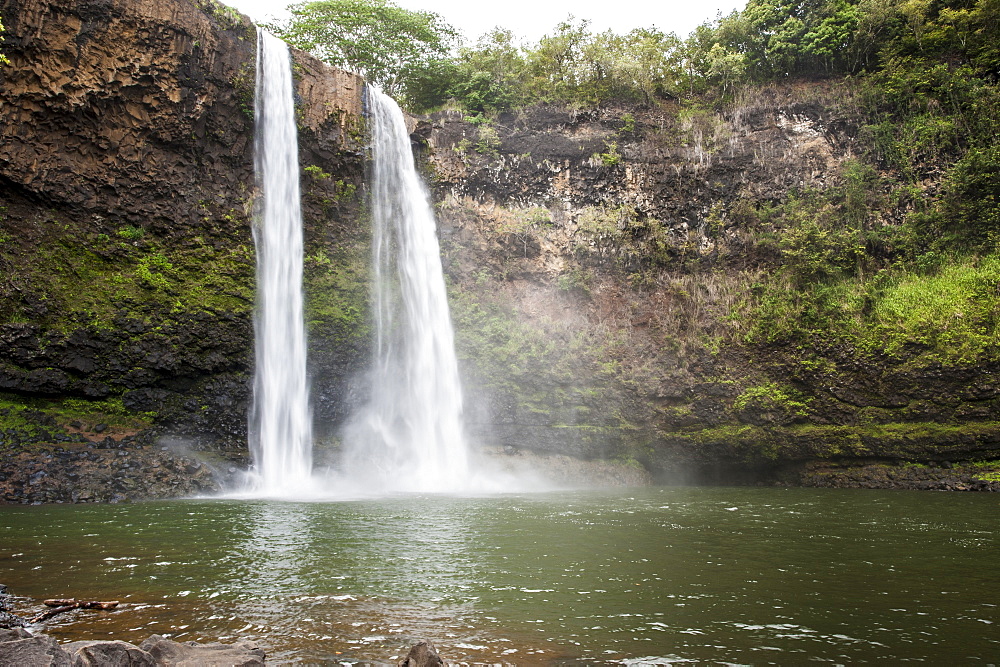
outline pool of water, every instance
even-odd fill
[[[468,498],[418,496],[322,503],[220,500],[193,500],[117,505],[0,507],[0,581],[25,598],[68,597],[123,601],[114,612],[74,611],[52,619],[45,630],[59,639],[116,638],[137,642],[154,633],[180,640],[255,639],[276,659],[315,662],[393,659],[421,639],[430,639],[448,660],[510,661],[520,665],[697,662],[751,664],[898,662],[990,663],[1000,655],[1000,497],[988,494],[795,489],[654,487]],[[20,613],[41,609],[37,602],[21,600]]]

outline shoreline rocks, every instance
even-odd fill
[[[907,463],[897,464],[878,462],[839,465],[827,462],[816,462],[804,465],[793,479],[792,485],[819,488],[836,488],[902,490],[968,491],[977,492],[1000,492],[1000,479],[994,479],[995,475],[974,464],[943,464],[931,465]]]
[[[229,461],[207,461],[205,453],[154,444],[99,443],[43,445],[35,449],[0,453],[0,504],[40,505],[57,504],[116,503],[207,495],[219,492],[241,471]],[[745,468],[733,471],[717,470],[715,476],[690,474],[675,479],[654,477],[636,461],[583,460],[564,455],[544,455],[528,450],[507,451],[496,449],[483,452],[502,473],[531,474],[556,486],[595,487],[642,486],[654,483],[699,483],[714,486],[776,485],[802,487],[1000,492],[995,466],[964,462],[927,464],[895,461],[842,461],[816,460],[770,468]],[[0,620],[4,612],[0,604]]]
[[[154,634],[139,646],[119,640],[91,641],[78,641],[60,645],[52,638],[43,634],[33,634],[21,628],[13,629],[0,629],[0,664],[14,665],[85,667],[170,667],[182,665],[186,667],[262,667],[265,663],[266,653],[253,642],[238,642],[234,644],[185,642],[180,644]]]
[[[176,642],[157,635],[151,636],[138,645],[120,640],[101,640],[79,641],[60,644],[53,638],[43,634],[34,634],[22,628],[6,629],[0,628],[0,665],[28,665],[36,667],[263,667],[268,664],[266,653],[255,642],[241,641],[231,644],[220,643]],[[396,663],[364,662],[359,664],[371,666],[402,667],[445,667],[457,665],[472,667],[513,667],[511,663],[457,663],[443,659],[430,642],[422,641],[413,646],[405,658]]]
[[[4,452],[0,457],[0,504],[89,503],[102,502],[113,503],[194,495],[219,491],[220,486],[213,468],[190,452],[174,450],[154,445],[124,446],[119,443],[89,443],[58,446],[49,444],[28,450]]]

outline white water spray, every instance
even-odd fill
[[[303,249],[299,186],[299,171],[290,56],[287,44],[263,31],[258,31],[258,53],[255,107],[255,170],[262,201],[258,208],[254,229],[257,265],[257,305],[255,319],[255,352],[256,362],[253,403],[249,421],[250,447],[256,474],[251,478],[255,493],[267,496],[288,496],[298,492],[309,483],[312,469],[312,441],[306,365],[306,342],[303,319],[302,262]]]
[[[369,86],[367,99],[372,140],[371,206],[373,219],[375,355],[370,381],[371,399],[348,428],[344,470],[348,476],[383,490],[410,491],[458,491],[471,489],[468,451],[462,423],[462,398],[450,316],[433,213],[426,190],[416,170],[403,114],[392,98]]]

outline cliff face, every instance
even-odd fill
[[[0,9],[7,31],[3,47],[11,63],[0,69],[0,379],[4,436],[0,448],[12,453],[45,441],[84,444],[88,440],[139,445],[165,435],[178,447],[220,451],[244,457],[253,343],[254,259],[252,216],[254,203],[253,142],[256,30],[247,18],[210,0],[83,0],[66,2],[5,0]],[[360,124],[362,81],[299,53],[295,54],[300,133],[300,159],[306,174],[304,212],[309,253],[310,340],[316,361],[313,382],[318,397],[317,422],[337,418],[349,373],[364,350],[364,331],[351,320],[363,298],[363,271],[339,281],[325,252],[348,264],[364,252],[364,239],[356,240],[357,189],[362,175]]]
[[[639,461],[664,479],[782,480],[808,484],[893,485],[891,480],[841,474],[859,465],[913,463],[929,470],[957,461],[995,459],[1000,451],[995,359],[952,359],[915,340],[902,350],[889,350],[881,341],[841,335],[821,322],[823,314],[806,312],[795,325],[808,331],[796,338],[772,336],[769,304],[839,284],[824,271],[837,264],[850,281],[864,247],[854,245],[854,216],[875,229],[893,230],[907,212],[906,206],[875,206],[880,180],[862,170],[858,111],[847,83],[812,82],[752,90],[722,111],[679,105],[574,111],[542,107],[502,116],[489,123],[471,123],[454,113],[437,114],[418,130],[428,144],[429,175],[435,183],[461,354],[477,395],[486,397],[473,421],[481,439],[508,446]],[[912,478],[934,487],[948,473],[922,473]]]

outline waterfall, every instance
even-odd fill
[[[376,338],[368,404],[353,419],[346,436],[345,473],[383,490],[420,491],[446,491],[467,488],[470,482],[467,448],[462,423],[462,396],[435,221],[428,194],[416,170],[402,111],[392,99],[369,85],[367,99],[372,140],[370,186],[373,227],[373,314]]]
[[[299,188],[299,170],[290,55],[287,44],[259,29],[255,115],[255,173],[261,197],[253,230],[257,263],[257,303],[255,317],[255,370],[253,403],[249,421],[250,447],[255,469],[254,491],[263,495],[290,495],[309,482],[312,466],[312,441],[306,365],[306,343],[303,318],[302,274],[303,248]]]

